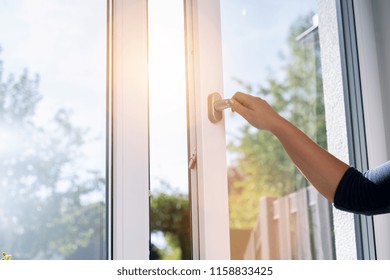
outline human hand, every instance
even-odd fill
[[[244,118],[253,126],[259,129],[266,130],[273,132],[277,125],[282,119],[282,117],[276,113],[268,103],[264,100],[258,97],[253,96],[240,92],[236,92],[231,100],[231,107],[233,112],[237,112]]]

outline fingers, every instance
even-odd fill
[[[277,114],[266,101],[258,97],[253,96],[240,92],[236,92],[232,98],[232,102],[231,105],[232,111],[236,111],[238,113],[244,118],[253,126],[260,129],[270,130],[275,122],[279,119]]]
[[[232,97],[231,102],[231,108],[233,112],[236,112],[246,119],[248,120],[249,116],[250,118],[251,110],[247,108],[247,107],[240,103],[241,102],[237,99],[233,99]]]
[[[253,108],[254,102],[255,97],[252,96],[241,92],[236,92],[232,98],[233,100],[237,100],[239,102],[244,106],[249,108]]]

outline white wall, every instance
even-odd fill
[[[336,4],[335,0],[317,0],[319,19],[319,30],[321,53],[321,59],[323,75],[324,95],[328,146],[328,150],[337,157],[345,162],[349,161],[347,134],[344,104],[342,76],[340,57],[339,41],[337,21]],[[336,255],[337,259],[356,259],[357,257],[353,214],[340,211],[334,208],[333,214],[334,220],[336,251]]]

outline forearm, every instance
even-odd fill
[[[334,195],[337,187],[341,179],[349,166],[338,159],[329,153],[314,142],[301,131],[286,120],[281,117],[280,118],[276,125],[272,128],[271,132],[278,138],[291,159],[302,173],[321,194],[331,202],[333,202]]]
[[[301,131],[279,115],[272,109],[266,101],[260,98],[251,96],[245,93],[237,92],[232,99],[234,101],[231,105],[233,110],[237,112],[247,120],[250,124],[259,129],[271,131],[277,137],[292,160],[298,168],[303,174],[320,193],[330,201],[333,202],[335,193],[341,179],[349,167],[349,166],[336,158],[316,144]]]

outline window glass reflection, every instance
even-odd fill
[[[0,203],[0,251],[6,251],[16,259],[107,259],[106,222],[106,140],[106,1],[36,1],[0,1]]]

